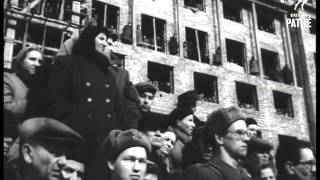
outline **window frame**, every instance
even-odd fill
[[[237,104],[239,108],[250,109],[257,111],[259,111],[259,101],[257,93],[257,86],[255,85],[250,84],[242,82],[236,81],[235,82],[236,92]],[[240,91],[248,91],[246,92],[249,93],[248,90],[252,92],[249,92],[252,93],[250,99],[251,97],[250,101],[252,101],[252,104],[247,104],[251,107],[245,107],[248,105],[246,104],[241,104],[246,102],[243,102],[241,103],[240,99],[244,98],[239,96],[243,96],[240,93]]]
[[[198,94],[199,96],[202,92],[198,89],[201,88],[196,86],[199,85],[200,78],[205,78],[207,79],[202,81],[211,81],[212,85],[212,101],[209,101],[204,98],[210,98],[209,96],[205,96],[205,93],[202,101],[214,103],[218,104],[219,102],[218,82],[218,78],[215,76],[199,72],[193,72],[194,84],[194,88]],[[209,88],[211,89],[210,86]]]

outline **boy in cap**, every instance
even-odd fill
[[[182,177],[182,179],[187,180],[194,180],[198,179],[205,180],[224,180],[226,179],[239,180],[243,178],[248,178],[243,175],[243,169],[239,168],[239,161],[246,157],[247,151],[247,142],[249,139],[247,128],[244,115],[235,107],[231,107],[227,108],[221,108],[208,115],[207,121],[205,125],[205,131],[209,136],[213,150],[215,150],[213,159],[212,157],[209,162],[205,164],[197,164],[189,167],[184,170]]]
[[[150,83],[144,82],[143,82],[136,84],[135,87],[138,93],[140,102],[140,111],[144,113],[145,112],[149,112],[151,108],[151,104],[154,98],[155,93],[158,91],[158,88],[152,84]]]
[[[19,134],[20,142],[19,147],[20,153],[17,166],[19,171],[17,179],[28,180],[58,180],[62,179],[61,173],[61,169],[65,166],[66,157],[66,153],[69,147],[81,145],[83,141],[82,137],[77,133],[73,130],[64,124],[49,118],[39,117],[35,118],[29,119],[23,122],[19,130]]]
[[[251,137],[260,137],[259,132],[259,127],[256,120],[252,118],[246,118],[246,121],[247,127]]]
[[[118,130],[112,130],[106,138],[103,143],[102,149],[104,156],[105,163],[109,170],[109,173],[107,179],[114,180],[142,180],[146,172],[147,166],[147,158],[151,151],[151,145],[149,141],[145,135],[137,130],[133,129],[124,131]]]

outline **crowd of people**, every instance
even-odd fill
[[[90,24],[81,31],[79,36],[73,38],[55,58],[53,64],[45,64],[42,50],[32,47],[23,48],[14,59],[13,72],[4,72],[4,180],[99,180],[207,180],[276,180],[316,180],[315,158],[310,143],[297,139],[286,145],[280,144],[274,158],[271,152],[274,148],[273,144],[259,136],[257,122],[244,114],[236,107],[222,107],[211,112],[205,121],[199,120],[195,114],[198,99],[196,91],[190,90],[178,95],[176,108],[168,115],[151,112],[151,106],[158,88],[151,83],[143,82],[132,85],[128,71],[113,64],[120,61],[112,52],[115,36],[105,28]]]

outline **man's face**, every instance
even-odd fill
[[[39,68],[43,63],[43,58],[41,53],[35,50],[32,50],[26,54],[26,56],[23,61],[22,66],[22,67],[28,74],[33,75],[36,73],[38,67]]]
[[[194,117],[193,114],[191,114],[185,117],[181,120],[178,120],[178,124],[179,128],[183,130],[186,134],[191,135],[193,131],[193,130],[195,127]]]
[[[62,174],[63,180],[82,180],[84,174],[85,166],[83,163],[73,160],[68,160],[67,159],[66,164],[62,169]]]
[[[40,177],[40,179],[51,180],[59,180],[62,178],[61,175],[61,170],[65,165],[66,161],[66,157],[63,152],[63,150],[59,149],[51,150],[55,148],[53,147],[52,147],[48,150],[42,146],[40,145],[34,145],[36,146],[32,146],[32,157],[31,155],[32,160],[31,164],[35,170],[36,172],[35,176]]]
[[[234,158],[234,159],[245,158],[247,153],[247,142],[249,139],[249,138],[245,121],[243,120],[238,120],[235,122],[228,128],[226,133],[223,138],[223,146],[230,156]]]
[[[251,137],[257,137],[259,128],[256,124],[250,124],[249,126],[248,124],[247,130],[248,128],[248,132],[249,132]]]
[[[309,148],[302,148],[300,151],[300,162],[295,165],[294,167],[294,171],[297,178],[301,180],[315,180],[316,178],[316,167],[315,158],[311,149]]]
[[[167,131],[163,133],[163,143],[160,149],[160,151],[166,155],[168,155],[172,150],[176,141],[176,135],[171,131]]]
[[[163,143],[163,134],[159,131],[161,130],[147,130],[145,134],[146,134],[146,135],[150,141],[152,146],[161,147]]]
[[[145,175],[143,179],[144,180],[158,180],[158,176],[155,174],[149,173]]]
[[[151,105],[152,102],[154,98],[154,94],[153,94],[150,92],[142,92],[142,94],[141,92],[139,96],[140,102],[140,110],[144,112],[146,112],[150,111]]]
[[[115,161],[116,162],[109,162],[108,165],[110,169],[112,172],[112,176],[114,179],[121,180],[142,180],[144,177],[146,171],[147,165],[147,156],[145,148],[141,147],[131,147],[120,153],[120,154]]]
[[[267,168],[261,169],[260,172],[260,180],[275,180],[275,175],[273,170],[269,167]]]
[[[3,140],[3,144],[4,142],[3,146],[4,150],[3,148],[3,156],[6,157],[9,151],[9,150],[13,143],[13,139],[11,137],[5,136]]]

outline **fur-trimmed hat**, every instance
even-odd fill
[[[259,151],[259,152],[262,151],[269,151],[273,149],[273,145],[268,141],[260,138],[252,137],[251,138],[248,142],[248,152]]]
[[[112,130],[103,142],[102,149],[102,151],[104,155],[105,160],[115,160],[121,152],[131,147],[135,147],[137,146],[145,148],[147,154],[151,154],[151,144],[148,138],[142,133],[135,129],[131,129],[123,131],[119,130],[115,129],[117,130]]]
[[[178,99],[177,106],[179,107],[188,105],[192,105],[196,103],[197,99],[197,95],[196,91],[192,90],[185,92],[181,94],[176,98]]]
[[[182,107],[181,108],[177,108],[172,111],[169,116],[169,124],[174,127],[178,126],[177,125],[177,120],[181,120],[187,116],[189,115],[193,115],[194,113],[190,108]]]
[[[217,110],[208,115],[207,119],[206,128],[211,130],[214,131],[215,134],[219,134],[220,133],[224,130],[228,128],[231,124],[238,120],[245,120],[245,116],[240,112],[238,108],[234,107],[230,107],[226,108],[220,108]]]

